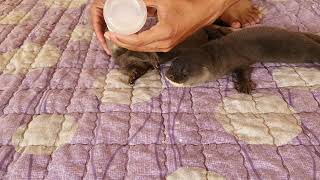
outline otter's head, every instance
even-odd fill
[[[178,86],[192,86],[209,81],[211,78],[210,68],[212,60],[208,53],[200,49],[194,49],[182,52],[173,60],[171,65],[166,73],[166,77],[173,85]]]

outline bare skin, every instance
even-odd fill
[[[144,0],[148,7],[153,7],[157,9],[157,14],[159,21],[159,23],[151,29],[138,34],[127,36],[123,36],[113,33],[107,33],[107,37],[112,41],[118,45],[133,51],[154,52],[168,52],[178,44],[184,40],[189,36],[201,28],[210,24],[220,17],[224,22],[235,28],[257,23],[260,21],[261,17],[256,9],[249,0],[181,0],[177,1],[167,0]],[[91,17],[94,29],[100,42],[107,53],[111,55],[111,51],[106,42],[104,35],[106,29],[106,25],[103,16],[103,7],[105,0],[96,0],[92,3],[91,10]],[[155,14],[155,10],[148,9],[148,14],[153,15]]]
[[[111,51],[106,42],[104,35],[106,28],[106,24],[103,15],[103,9],[105,0],[96,0],[92,2],[90,10],[91,16],[91,22],[92,24],[98,39],[100,42],[100,43],[109,56],[111,53]]]
[[[220,18],[223,21],[229,25],[234,28],[246,27],[247,26],[256,24],[260,22],[262,18],[262,15],[258,8],[254,6],[253,5],[250,0],[240,0],[230,7],[224,12]]]
[[[104,4],[106,0],[94,0],[91,5],[90,11],[91,17],[91,21],[95,32],[99,41],[106,53],[110,55],[112,54],[111,49],[108,45],[104,35],[107,29],[107,26],[104,19],[103,14],[103,10]],[[148,7],[148,16],[155,16],[156,14],[156,9]]]

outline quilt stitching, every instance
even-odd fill
[[[160,74],[154,73],[142,78],[134,88],[124,86],[113,60],[104,53],[90,25],[89,8],[90,1],[82,0],[59,1],[15,0],[0,0],[0,89],[0,179],[163,179],[181,175],[176,172],[194,173],[206,179],[210,177],[225,179],[316,179],[320,177],[320,132],[320,95],[319,64],[255,64],[253,80],[258,85],[252,96],[238,95],[229,76],[196,87],[182,88],[173,87],[165,80],[163,72],[169,67],[163,66]],[[320,6],[318,1],[283,1],[270,0],[254,2],[263,7],[266,16],[262,24],[282,27],[290,30],[320,33]],[[54,149],[48,153],[45,149],[54,141]],[[17,146],[16,141],[25,145],[22,150]],[[49,123],[42,126],[41,118]]]

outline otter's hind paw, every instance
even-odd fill
[[[238,83],[235,88],[236,88],[237,91],[241,93],[250,94],[251,94],[252,91],[256,88],[256,84],[254,82],[250,81],[241,81],[243,82],[238,82]]]

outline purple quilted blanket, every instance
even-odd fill
[[[164,66],[161,73],[152,70],[137,81],[133,88],[125,83],[127,77],[119,72],[110,57],[106,55],[100,46],[89,22],[89,0],[0,0],[0,179],[63,179],[67,180],[80,179],[176,179],[190,180],[211,179],[276,179],[313,180],[320,179],[320,77],[319,64],[256,64],[253,76],[258,88],[250,95],[238,94],[228,76],[213,82],[190,88],[181,88],[173,87],[163,79]],[[320,32],[320,0],[259,0],[255,3],[261,6],[265,15],[263,24],[281,27],[296,31]]]

